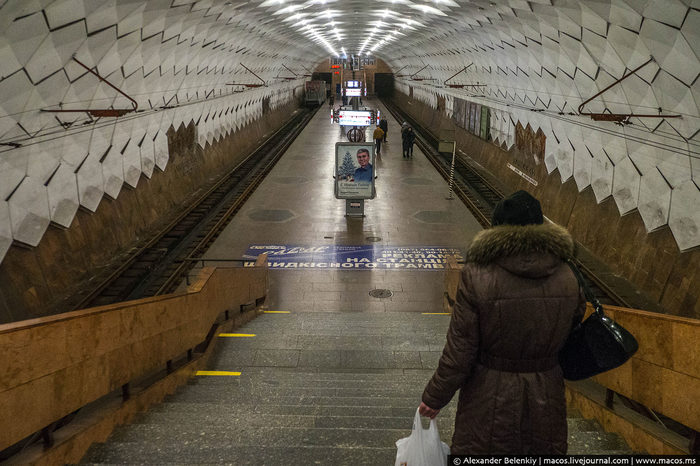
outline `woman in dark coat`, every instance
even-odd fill
[[[467,262],[462,273],[444,350],[435,373],[425,388],[419,410],[425,416],[433,418],[451,399],[456,391],[460,390],[451,454],[565,454],[567,450],[567,426],[563,376],[556,357],[574,322],[582,318],[586,303],[575,277],[565,261],[573,256],[573,240],[565,229],[553,224],[544,224],[539,202],[525,191],[519,191],[498,203],[493,215],[493,228],[482,231],[475,238],[467,254]]]

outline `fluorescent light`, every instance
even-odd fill
[[[442,16],[447,16],[447,15],[438,9],[428,5],[423,5],[409,4],[408,6],[411,8],[420,10],[424,13],[428,13],[437,15]]]

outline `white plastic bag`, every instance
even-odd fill
[[[435,418],[430,421],[430,425],[428,429],[423,429],[419,412],[416,409],[411,436],[400,439],[396,442],[397,452],[395,466],[445,466],[447,463],[447,456],[450,451],[449,446],[440,440]]]

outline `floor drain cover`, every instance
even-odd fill
[[[373,242],[377,242],[381,241],[381,237],[374,236],[370,236],[365,239],[368,241]]]
[[[391,291],[387,289],[374,289],[369,292],[369,295],[376,298],[388,298],[392,296],[393,295],[392,291]]]

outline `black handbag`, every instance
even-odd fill
[[[590,316],[573,327],[563,347],[559,353],[559,360],[565,380],[581,380],[621,366],[638,350],[638,343],[634,336],[620,325],[605,315],[601,304],[588,287],[580,272],[572,262],[566,262],[574,273],[580,285],[583,289],[586,300],[593,305],[594,311]]]

